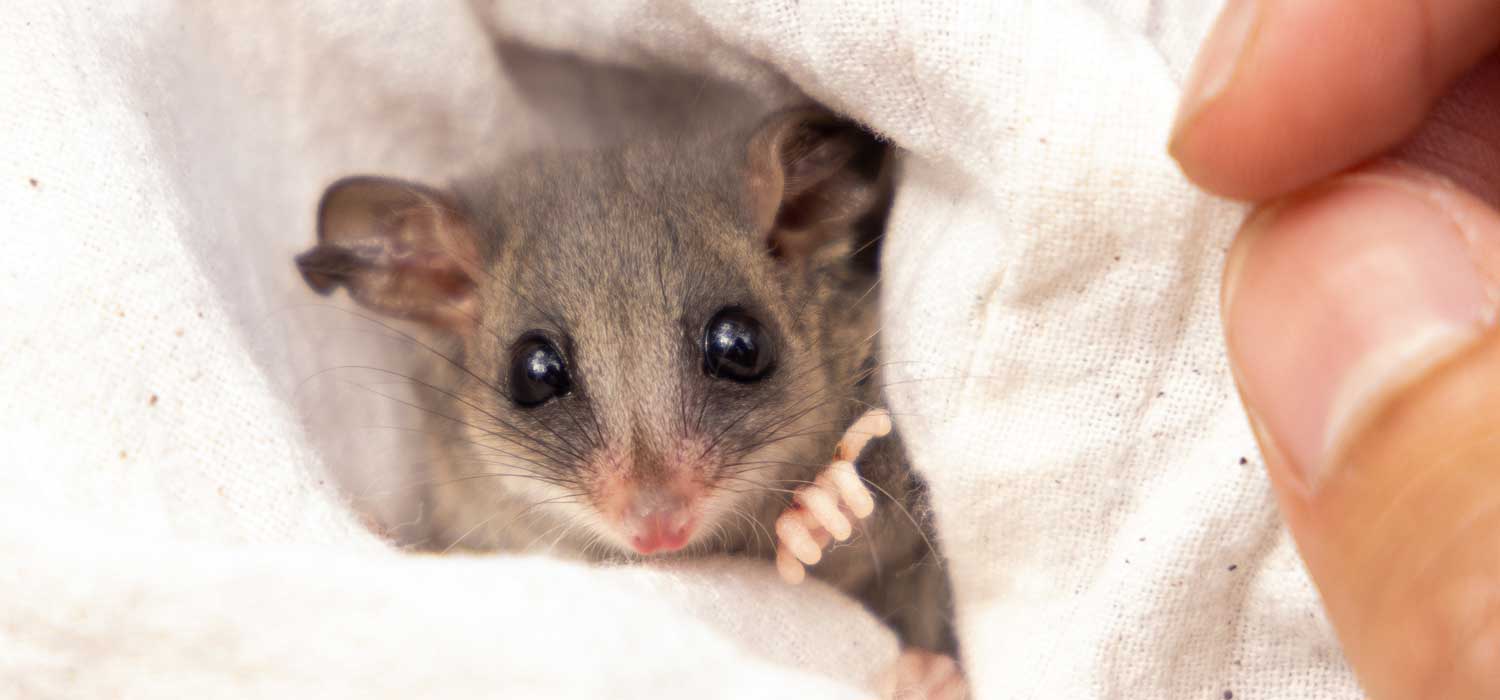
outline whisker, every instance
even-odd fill
[[[346,365],[330,369],[358,369],[404,377],[416,384],[430,388],[439,393],[452,397],[469,406],[491,420],[533,443],[538,453],[547,453],[561,464],[567,463],[560,456],[570,457],[580,462],[582,457],[565,450],[561,455],[551,453],[554,447],[519,430],[514,426],[450,392],[391,370],[361,365]],[[486,435],[515,442],[510,436],[488,431],[467,422],[422,406],[374,390],[355,382],[346,382],[360,387],[376,395],[473,429]]]

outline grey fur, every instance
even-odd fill
[[[822,471],[840,434],[865,408],[880,404],[881,371],[876,356],[878,276],[873,255],[889,196],[853,226],[843,227],[803,259],[779,260],[770,256],[747,193],[746,128],[689,138],[638,141],[619,148],[542,155],[519,160],[455,186],[452,205],[466,218],[478,238],[483,274],[475,286],[475,331],[445,337],[421,383],[429,385],[430,451],[425,498],[429,548],[548,552],[591,559],[627,559],[637,556],[610,540],[588,487],[590,460],[603,451],[630,456],[633,477],[648,489],[666,456],[679,444],[712,442],[702,480],[716,496],[717,516],[705,516],[701,537],[676,557],[724,552],[769,558],[773,553],[772,523],[788,504],[790,491]],[[858,468],[876,489],[877,509],[848,543],[834,545],[811,573],[856,596],[891,623],[909,644],[953,652],[947,576],[936,546],[924,488],[909,466],[898,436],[873,442]],[[744,385],[705,376],[699,343],[706,320],[726,305],[746,308],[771,330],[777,351],[776,368],[765,381]],[[513,345],[524,333],[539,333],[557,342],[576,381],[573,393],[529,410],[509,402],[505,383]]]

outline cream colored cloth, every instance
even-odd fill
[[[856,606],[821,586],[784,587],[759,563],[712,560],[678,568],[598,569],[536,557],[444,558],[400,555],[368,532],[334,484],[355,484],[356,503],[385,512],[410,489],[389,472],[409,459],[389,403],[352,398],[317,380],[328,368],[397,358],[396,351],[304,291],[289,260],[311,237],[310,210],[328,179],[352,171],[449,174],[533,139],[538,116],[521,108],[487,33],[629,66],[686,66],[761,85],[791,84],[874,127],[908,151],[887,247],[885,358],[899,363],[892,407],[932,491],[954,576],[962,641],[977,698],[1342,698],[1357,695],[1272,502],[1226,370],[1215,317],[1218,267],[1239,210],[1193,193],[1162,152],[1179,82],[1215,7],[1182,2],[630,2],[368,3],[325,0],[293,4],[116,2],[79,6],[20,3],[0,26],[0,365],[0,449],[0,697],[666,697],[868,697],[875,676],[896,654],[894,639]]]

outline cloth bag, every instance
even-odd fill
[[[622,66],[692,68],[769,90],[788,84],[859,120],[903,148],[901,187],[886,240],[883,353],[894,364],[892,411],[931,490],[957,593],[957,623],[976,698],[1231,697],[1345,698],[1359,695],[1277,514],[1227,372],[1216,320],[1218,269],[1241,209],[1194,193],[1163,153],[1179,83],[1218,3],[1106,0],[837,3],[714,1],[360,3],[318,0],[293,4],[119,2],[12,7],[0,33],[0,220],[8,234],[0,268],[0,431],[8,468],[0,501],[0,697],[872,697],[873,680],[898,652],[893,637],[855,604],[822,585],[782,586],[768,565],[723,559],[662,567],[592,567],[540,556],[432,557],[400,553],[373,530],[399,535],[411,487],[399,468],[415,460],[395,403],[327,386],[329,368],[401,361],[400,349],[306,292],[289,260],[312,239],[311,211],[324,184],[347,172],[449,175],[537,140],[545,119],[517,98],[522,68],[496,54],[497,38]]]

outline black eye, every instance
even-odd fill
[[[570,391],[572,383],[560,353],[551,343],[542,338],[530,337],[522,340],[514,351],[509,376],[510,399],[522,407],[536,406],[554,397],[564,395]]]
[[[772,364],[772,351],[769,340],[760,323],[740,308],[727,308],[717,313],[707,324],[703,340],[704,372],[710,376],[745,383],[758,381],[767,375]]]

